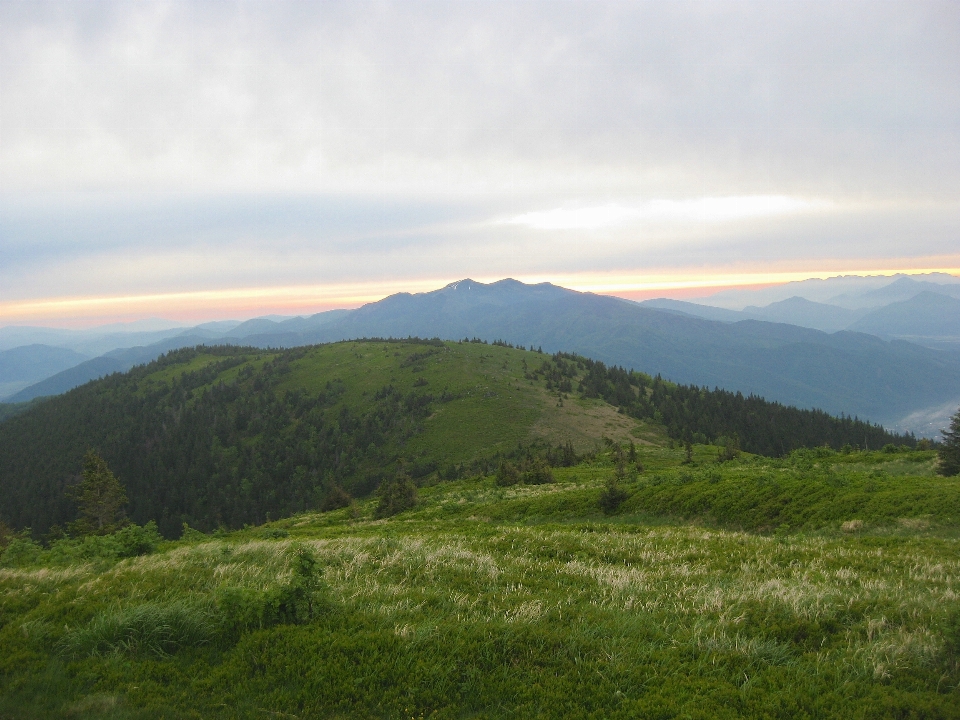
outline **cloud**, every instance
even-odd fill
[[[955,194],[960,187],[960,67],[959,10],[951,3],[581,2],[445,2],[386,2],[156,2],[7,2],[0,6],[0,91],[0,183],[4,189],[124,189],[234,192],[542,193],[567,192],[667,197],[770,194]]]
[[[679,200],[653,200],[633,207],[611,204],[600,206],[527,212],[498,222],[504,224],[521,225],[540,230],[589,230],[642,222],[661,223],[717,223],[763,217],[792,214],[824,208],[830,203],[774,195],[766,196],[713,197]]]
[[[564,277],[574,272],[699,272],[698,268],[780,268],[930,267],[936,256],[953,268],[960,221],[960,5],[948,2],[522,2],[196,2],[26,1],[0,1],[0,302],[73,295],[198,292],[250,287],[309,287],[317,283],[419,282],[422,278]]]

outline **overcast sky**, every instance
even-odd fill
[[[30,2],[0,2],[0,323],[54,324],[96,317],[185,316],[209,318],[345,306],[402,289],[423,290],[468,276],[483,280],[510,276],[615,292],[850,272],[960,268],[960,8],[956,2],[379,2]]]

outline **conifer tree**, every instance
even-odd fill
[[[938,473],[945,476],[954,476],[960,474],[960,408],[951,418],[950,429],[943,431],[943,442],[938,452],[939,462]]]
[[[85,454],[81,481],[73,493],[79,507],[80,516],[77,522],[73,524],[72,529],[80,534],[109,534],[124,524],[122,509],[127,502],[126,492],[123,486],[98,453],[91,450]]]

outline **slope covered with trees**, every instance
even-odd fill
[[[618,367],[607,367],[602,363],[566,353],[557,353],[546,371],[556,384],[565,376],[583,374],[579,387],[586,397],[600,397],[638,418],[648,418],[665,425],[669,435],[676,440],[704,443],[726,438],[736,441],[745,451],[770,456],[781,456],[799,448],[827,445],[834,449],[849,448],[877,449],[887,444],[915,446],[917,440],[911,435],[900,435],[888,432],[881,426],[849,417],[834,417],[820,410],[803,410],[738,392],[681,385]]]
[[[77,517],[70,489],[77,483],[84,454],[97,450],[128,489],[130,519],[141,524],[154,519],[167,537],[179,535],[183,523],[206,530],[260,523],[309,509],[330,508],[370,494],[400,472],[422,485],[493,470],[503,458],[522,462],[534,454],[555,465],[569,465],[607,436],[622,442],[665,444],[668,440],[739,447],[751,452],[778,456],[804,446],[913,444],[913,438],[890,435],[878,426],[768,403],[759,398],[683,386],[568,354],[547,355],[494,343],[373,340],[273,351],[228,347],[183,349],[125,374],[116,374],[40,404],[0,425],[0,520],[42,534]]]

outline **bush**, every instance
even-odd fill
[[[383,518],[393,516],[415,507],[417,503],[417,490],[411,479],[404,473],[399,473],[394,479],[382,485],[379,491],[380,500],[374,514],[376,518]]]
[[[351,496],[338,485],[333,485],[329,491],[325,495],[319,507],[320,512],[326,512],[347,507],[353,502]]]
[[[725,437],[716,438],[715,444],[719,446],[718,455],[718,462],[726,462],[738,458],[741,453],[739,438],[735,436],[733,438]]]
[[[22,567],[36,562],[39,557],[41,550],[40,545],[29,538],[22,536],[18,536],[9,542],[6,548],[0,556],[0,566],[9,567]]]
[[[627,499],[628,495],[625,489],[618,485],[614,479],[609,479],[599,498],[599,506],[605,514],[610,515],[616,512],[622,503]]]
[[[553,483],[554,479],[551,468],[543,459],[537,458],[531,462],[529,466],[525,471],[521,473],[521,481],[527,484],[535,485]]]
[[[64,563],[80,560],[113,560],[150,554],[155,551],[162,540],[155,522],[151,521],[141,527],[135,524],[128,525],[108,535],[87,535],[80,538],[63,538],[50,543],[49,557],[52,562]]]
[[[281,624],[299,624],[308,622],[319,614],[325,602],[322,591],[321,570],[313,553],[303,546],[297,546],[292,551],[290,560],[292,568],[291,580],[283,585],[262,590],[248,588],[228,587],[221,590],[217,602],[221,630],[228,640],[234,641],[245,632]]]
[[[499,465],[495,479],[495,484],[502,487],[515,485],[520,482],[520,474],[516,467],[511,462],[503,461]]]
[[[117,558],[147,555],[155,551],[162,540],[156,522],[151,520],[141,527],[135,524],[131,524],[117,531],[113,535],[116,545]]]
[[[267,528],[260,532],[262,538],[267,539],[282,539],[289,536],[289,531],[282,528]]]

